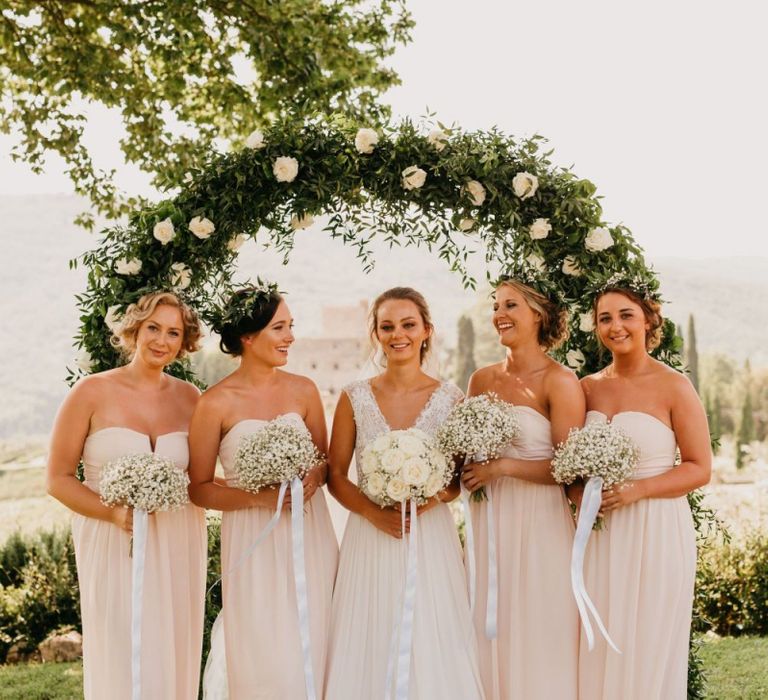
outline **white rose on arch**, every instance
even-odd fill
[[[544,239],[548,237],[552,230],[552,227],[547,218],[539,218],[534,221],[529,230],[530,239],[537,240]]]
[[[374,151],[375,147],[378,143],[379,139],[378,133],[374,129],[366,128],[360,128],[356,135],[354,143],[357,151],[362,154],[370,154]]]
[[[481,206],[484,202],[486,198],[486,189],[479,181],[471,180],[466,183],[465,188],[470,199],[475,206]]]
[[[585,357],[581,351],[577,349],[572,349],[567,352],[566,357],[566,362],[568,366],[575,370],[580,369],[583,365],[585,361]]]
[[[175,231],[174,226],[170,218],[166,218],[156,223],[153,229],[153,237],[163,245],[167,245],[175,236]]]
[[[512,182],[513,192],[522,200],[524,200],[534,196],[538,188],[538,179],[536,176],[526,172],[520,172],[515,175]]]
[[[408,167],[402,171],[402,185],[404,189],[409,190],[419,189],[424,185],[427,175],[426,171],[414,165]]]
[[[123,316],[123,310],[121,305],[110,305],[108,308],[104,318],[105,324],[108,328],[108,329],[114,333]]]
[[[246,238],[245,234],[241,233],[230,239],[227,243],[227,247],[230,252],[237,252],[242,246],[245,242]]]
[[[574,256],[565,256],[562,267],[562,272],[567,275],[577,277],[582,275],[582,271],[579,265]]]
[[[614,244],[614,241],[610,232],[607,228],[601,227],[597,227],[590,231],[585,240],[585,248],[591,252],[599,252],[608,248]]]
[[[255,150],[260,150],[266,146],[262,132],[258,130],[255,130],[250,133],[245,142],[246,147]]]
[[[310,214],[306,213],[299,217],[295,215],[291,218],[290,224],[294,230],[302,230],[311,227],[314,223],[314,217]]]
[[[534,269],[539,272],[544,272],[546,269],[546,263],[545,259],[541,256],[535,253],[530,253],[526,258],[526,262]]]
[[[474,227],[476,223],[474,219],[470,218],[464,218],[459,221],[458,229],[463,232],[467,232],[471,231]]]
[[[74,358],[75,365],[82,371],[87,373],[93,369],[94,363],[92,357],[87,349],[81,347]]]
[[[273,168],[273,173],[278,182],[292,182],[297,177],[299,169],[298,161],[295,158],[287,156],[280,156],[274,161]]]
[[[133,258],[129,259],[124,257],[117,260],[115,264],[115,269],[118,274],[123,275],[132,276],[138,274],[142,267],[142,261],[137,258]]]
[[[191,219],[188,225],[191,232],[198,238],[202,240],[209,238],[215,230],[215,226],[213,222],[207,218],[196,216]]]
[[[448,134],[441,129],[434,129],[427,135],[427,141],[436,151],[440,152],[448,145]]]
[[[595,330],[595,326],[593,316],[594,315],[590,312],[579,314],[579,329],[583,332],[587,333],[591,332]]]
[[[172,273],[171,278],[171,284],[175,289],[184,290],[191,284],[192,271],[187,265],[181,262],[171,264],[171,269]]]

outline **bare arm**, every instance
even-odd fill
[[[103,504],[99,495],[78,480],[76,474],[77,467],[82,455],[84,444],[90,429],[90,421],[99,397],[98,392],[93,380],[86,378],[79,381],[69,393],[59,410],[53,427],[46,473],[46,487],[48,493],[75,512],[84,516],[103,520],[114,524],[128,531],[132,531],[132,509],[125,506],[108,507]]]
[[[221,419],[215,400],[208,400],[204,394],[197,405],[190,424],[189,437],[190,460],[189,471],[189,495],[192,502],[201,507],[224,511],[229,511],[252,507],[276,508],[277,500],[277,489],[264,489],[255,494],[229,486],[214,478],[216,462],[221,436]],[[287,493],[285,504],[289,503]]]
[[[335,411],[328,461],[328,486],[331,493],[345,508],[367,519],[377,528],[394,537],[402,537],[401,529],[401,515],[395,508],[382,508],[367,498],[349,478],[348,473],[355,446],[356,430],[352,405],[346,393],[342,392]],[[406,517],[406,532],[409,524]]]
[[[328,447],[327,429],[323,407],[319,392],[314,383],[308,382],[306,425],[319,452],[323,455],[327,455]],[[327,480],[328,471],[327,461],[323,460],[320,464],[309,471],[303,480],[304,490],[304,502],[308,501]]]

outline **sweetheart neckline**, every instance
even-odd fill
[[[153,454],[156,452],[160,439],[173,435],[188,435],[188,431],[171,431],[157,435],[153,440],[151,435],[147,433],[124,426],[108,426],[92,432],[86,437],[86,441],[92,437],[104,432],[112,430],[123,430],[146,438],[149,442],[151,450]]]
[[[652,419],[665,428],[674,435],[674,431],[673,428],[657,417],[649,413],[643,411],[629,410],[620,411],[616,413],[611,417],[610,417],[604,412],[594,409],[590,409],[586,414],[595,413],[601,415],[606,418],[607,422],[612,423],[616,417],[625,414],[634,414],[646,416]]]
[[[296,415],[303,424],[304,421],[302,417],[297,411],[289,411],[289,412],[276,416],[270,419],[250,418],[246,418],[235,422],[221,439],[220,443],[222,443],[232,434],[236,427],[237,427],[243,423],[254,422],[266,424],[277,419],[292,415]]]

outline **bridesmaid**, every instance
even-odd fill
[[[611,651],[599,636],[591,653],[582,639],[579,668],[580,697],[591,700],[622,698],[626,700],[684,700],[687,695],[687,665],[696,563],[695,531],[686,494],[710,481],[711,453],[706,415],[691,382],[683,375],[651,357],[647,352],[659,344],[662,328],[660,305],[648,289],[629,282],[610,283],[599,292],[593,306],[599,342],[611,353],[612,361],[605,369],[582,380],[588,408],[587,421],[610,421],[620,426],[640,448],[640,460],[632,480],[604,492],[602,504],[605,528],[592,534],[586,553],[584,583],[621,655]],[[572,488],[576,500],[580,501],[579,487]],[[681,462],[675,466],[677,448]]]
[[[551,476],[552,447],[565,439],[570,429],[584,425],[585,401],[575,374],[547,355],[567,337],[567,312],[549,296],[536,277],[503,279],[496,288],[493,309],[493,323],[507,356],[502,362],[477,370],[470,379],[469,396],[492,392],[513,405],[521,426],[521,436],[496,459],[467,465],[462,472],[463,483],[471,492],[483,486],[489,500],[473,501],[471,507],[475,541],[477,580],[474,619],[479,645],[482,678],[487,697],[496,700],[573,700],[577,697],[578,617],[570,585],[569,559],[575,530],[564,493]],[[492,527],[498,566],[497,589],[497,638],[491,641],[485,634],[489,594],[489,501],[492,506]]]
[[[325,482],[326,465],[312,469],[304,480],[304,504],[290,504],[289,493],[278,526],[243,560],[244,555],[275,513],[278,489],[264,489],[255,494],[231,486],[235,478],[233,463],[240,438],[260,430],[269,420],[282,416],[309,432],[321,453],[326,453],[327,438],[324,414],[319,393],[312,380],[280,370],[287,362],[290,345],[294,342],[293,321],[288,307],[277,290],[251,287],[236,292],[225,311],[225,320],[216,327],[223,351],[240,358],[239,368],[203,394],[193,417],[190,432],[190,497],[200,506],[223,511],[221,535],[223,586],[223,619],[228,695],[231,700],[266,698],[297,700],[306,698],[303,658],[293,572],[290,507],[305,508],[305,551],[311,645],[315,687],[321,692],[323,686],[332,591],[338,556],[336,539],[321,486]],[[227,481],[221,482],[214,477],[217,454],[220,458]],[[206,687],[206,693],[221,694],[222,688]]]
[[[386,693],[393,629],[400,621],[402,593],[406,576],[406,561],[400,510],[380,507],[365,496],[347,474],[353,454],[358,465],[365,446],[387,431],[416,427],[433,435],[462,394],[453,384],[437,381],[421,370],[428,353],[433,329],[428,308],[423,296],[411,288],[393,288],[376,298],[371,311],[371,336],[385,358],[385,370],[373,378],[352,383],[343,390],[336,409],[329,456],[331,492],[350,513],[341,548],[340,563],[334,594],[329,669],[325,697],[331,700],[391,699]],[[453,517],[445,502],[454,499],[458,493],[458,479],[418,510],[418,564],[408,700],[473,700],[483,697],[477,664],[477,655],[463,572],[460,546]],[[390,674],[393,692],[396,684]]]
[[[163,372],[171,362],[197,349],[201,329],[196,313],[168,291],[145,295],[128,307],[113,339],[130,359],[126,365],[79,379],[62,404],[53,429],[47,472],[47,491],[75,512],[72,528],[80,590],[83,633],[84,693],[85,699],[131,698],[131,555],[132,509],[122,506],[106,507],[99,498],[100,471],[105,464],[127,454],[154,453],[174,460],[179,469],[188,468],[187,430],[199,393],[195,387]],[[207,547],[204,511],[191,504],[177,511],[156,513],[149,517],[144,588],[141,666],[142,696],[148,698],[192,699],[197,697],[202,639]],[[82,484],[75,475],[79,460],[84,464],[85,480]]]

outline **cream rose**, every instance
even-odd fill
[[[207,218],[196,216],[191,219],[188,225],[191,232],[200,239],[208,239],[215,230],[215,226],[213,222]]]
[[[291,219],[290,226],[295,230],[302,230],[311,227],[314,223],[314,219],[312,215],[306,213],[300,217],[294,215]]]
[[[475,220],[471,218],[464,218],[460,220],[458,227],[460,231],[466,232],[470,231],[474,228],[475,224]]]
[[[420,486],[425,484],[430,474],[429,464],[422,459],[413,458],[406,461],[402,470],[402,477],[406,484],[414,486]]]
[[[585,357],[581,351],[577,349],[572,349],[567,352],[566,357],[566,361],[567,365],[573,369],[579,369],[583,365],[585,361]]]
[[[562,268],[562,272],[567,275],[577,277],[582,275],[582,271],[579,265],[574,256],[566,256],[563,262]]]
[[[534,221],[529,230],[530,239],[537,240],[544,239],[548,237],[552,230],[552,227],[547,218],[539,218]]]
[[[579,329],[584,332],[588,333],[594,331],[595,327],[594,321],[592,313],[583,313],[579,315]]]
[[[447,146],[448,140],[448,135],[442,129],[434,129],[427,135],[427,141],[436,151],[440,152]]]
[[[402,185],[404,189],[409,190],[419,189],[424,185],[427,175],[426,171],[414,165],[415,166],[410,166],[402,171]]]
[[[531,267],[537,271],[542,272],[546,270],[546,263],[545,259],[541,256],[535,253],[531,253],[526,257],[526,261]]]
[[[242,246],[246,240],[246,235],[241,233],[230,239],[227,243],[227,247],[229,251],[233,252],[237,252]]]
[[[366,128],[360,128],[355,137],[355,146],[358,152],[362,154],[369,154],[373,152],[379,140],[378,134],[374,129]]]
[[[390,437],[385,433],[376,438],[371,444],[369,448],[374,452],[381,453],[385,451],[389,448],[390,444]]]
[[[381,454],[381,465],[384,471],[393,474],[398,473],[402,468],[406,460],[406,456],[398,447],[391,447]]]
[[[386,488],[387,495],[394,501],[400,502],[406,500],[410,493],[409,487],[402,479],[395,477],[390,480]]]
[[[170,218],[165,218],[165,219],[156,223],[153,229],[153,237],[159,241],[163,245],[168,244],[175,236],[175,231],[174,226]]]
[[[105,315],[105,323],[110,331],[114,332],[123,316],[122,307],[118,304],[109,306]]]
[[[473,204],[478,207],[482,205],[486,198],[486,189],[479,181],[471,180],[467,182],[465,187],[468,195]]]
[[[274,161],[273,168],[273,172],[278,182],[292,182],[297,177],[299,169],[298,161],[295,158],[286,156],[280,156]]]
[[[182,290],[187,288],[191,282],[192,271],[188,266],[180,262],[171,264],[172,275],[171,276],[171,283],[174,288]]]
[[[520,199],[524,200],[534,196],[538,188],[538,178],[530,173],[524,172],[520,172],[515,175],[512,182],[513,191]]]
[[[255,150],[259,150],[265,147],[264,138],[262,132],[258,130],[253,130],[246,139],[245,144],[247,148]]]
[[[94,363],[92,357],[86,348],[81,348],[77,353],[74,360],[77,367],[84,372],[90,372],[93,368]]]
[[[601,227],[597,227],[590,231],[585,240],[585,248],[591,252],[599,252],[608,248],[614,244],[614,241],[610,232],[607,228]]]
[[[444,480],[442,475],[438,473],[432,473],[427,480],[424,489],[424,493],[426,497],[430,498],[436,495],[443,487]]]
[[[142,268],[142,261],[137,258],[129,259],[124,257],[117,260],[115,264],[115,269],[118,274],[132,276],[138,274]]]
[[[377,466],[378,462],[376,458],[372,453],[366,452],[361,461],[361,472],[366,475],[368,475],[376,471]]]
[[[417,437],[407,434],[399,436],[398,443],[399,448],[403,451],[406,456],[411,457],[419,455],[424,451],[424,445]]]
[[[384,477],[378,473],[370,473],[367,477],[365,490],[367,494],[373,497],[379,497],[384,491],[386,485]]]

